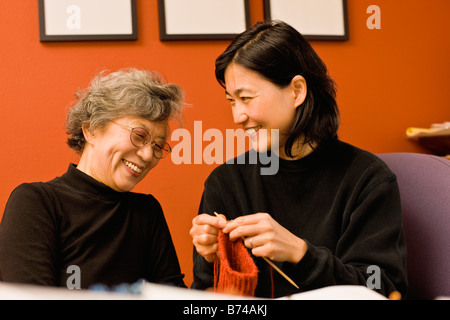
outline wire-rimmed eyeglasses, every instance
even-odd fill
[[[133,145],[139,148],[147,146],[149,143],[152,148],[153,152],[153,156],[158,159],[162,159],[169,155],[172,151],[171,147],[167,142],[163,141],[154,141],[151,136],[149,132],[144,128],[140,127],[132,127],[110,120],[114,123],[126,129],[130,130],[130,140]]]

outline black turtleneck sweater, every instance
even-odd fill
[[[171,236],[160,205],[153,196],[129,192],[118,192],[99,182],[77,169],[72,163],[65,174],[48,182],[25,183],[19,186],[13,191],[6,206],[0,226],[0,280],[13,282],[66,287],[68,278],[77,272],[68,267],[72,265],[78,266],[81,277],[81,288],[87,288],[95,283],[111,286],[124,283],[133,283],[141,279],[158,283],[167,283],[178,286],[184,286],[183,278]],[[73,284],[75,280],[71,278],[69,282]]]
[[[216,212],[223,214],[230,220],[239,216],[261,212],[269,213],[277,222],[307,242],[308,250],[298,264],[276,263],[299,286],[298,290],[273,270],[273,288],[268,264],[262,258],[254,258],[259,270],[258,284],[255,295],[265,297],[278,297],[332,285],[368,285],[386,296],[396,289],[405,295],[407,286],[406,275],[406,246],[403,232],[399,194],[396,177],[382,161],[372,154],[337,140],[333,140],[302,159],[292,161],[279,159],[279,171],[273,175],[261,175],[261,163],[252,164],[250,159],[256,157],[247,152],[245,163],[224,164],[215,169],[206,181],[199,212],[212,214]],[[192,288],[203,289],[213,286],[213,266],[194,251],[194,280]]]

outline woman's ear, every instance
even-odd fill
[[[88,124],[82,124],[82,131],[87,144],[93,144],[94,139],[94,135],[93,131],[92,133]]]
[[[295,106],[297,107],[304,103],[305,98],[306,100],[307,90],[307,85],[306,81],[303,76],[299,75],[297,75],[291,80],[291,85],[293,89]]]

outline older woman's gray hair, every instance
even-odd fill
[[[93,79],[89,87],[85,90],[80,90],[75,94],[76,100],[67,115],[66,122],[67,133],[69,137],[67,142],[70,147],[80,153],[83,151],[86,142],[82,130],[83,124],[91,131],[104,128],[108,122],[116,118],[130,116],[143,118],[153,122],[165,122],[181,114],[184,103],[184,92],[178,85],[166,83],[162,76],[156,72],[131,68],[111,73],[103,71]]]

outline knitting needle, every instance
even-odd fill
[[[298,289],[300,289],[299,288],[295,282],[291,279],[280,269],[270,260],[266,257],[262,257],[265,261],[281,275],[295,287]],[[215,215],[221,219],[226,221],[226,219],[222,216],[220,215],[216,212],[214,212]],[[244,239],[246,238],[242,237],[243,240],[246,240]]]

